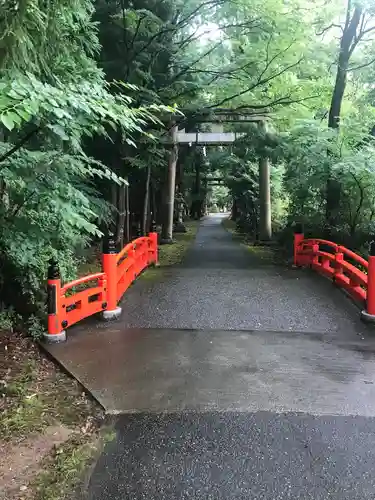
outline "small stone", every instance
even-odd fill
[[[22,485],[20,488],[20,491],[26,491],[27,490],[27,486],[26,485]]]

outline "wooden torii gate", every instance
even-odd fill
[[[167,217],[162,229],[162,242],[167,243],[172,243],[176,171],[176,167],[178,158],[178,144],[215,145],[226,145],[231,144],[236,140],[246,135],[242,133],[218,131],[210,132],[186,132],[183,126],[183,121],[186,121],[185,117],[175,116],[170,126],[171,151],[168,164],[168,188],[166,196],[166,213]],[[234,111],[229,109],[217,108],[213,110],[203,110],[199,113],[195,113],[192,119],[197,123],[241,123],[250,122],[257,123],[260,130],[266,133],[266,122],[268,118],[268,110],[264,110],[258,111],[255,115],[253,110],[248,110]],[[260,208],[260,239],[263,241],[269,241],[272,237],[271,214],[270,175],[270,161],[266,158],[259,158],[259,186]]]

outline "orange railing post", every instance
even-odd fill
[[[320,249],[319,244],[320,243],[316,242],[312,244],[312,252],[310,265],[312,266],[313,264],[318,265],[319,265],[319,251]]]
[[[133,262],[131,268],[131,273],[129,279],[129,284],[130,284],[135,280],[137,276],[136,267],[136,259],[134,246],[132,243],[131,247],[128,252],[127,257],[129,259]]]
[[[304,239],[302,224],[297,224],[294,231],[294,252],[293,267],[297,268],[298,267],[300,266],[299,253],[299,248],[301,243]]]
[[[48,319],[48,333],[43,335],[46,342],[62,342],[66,340],[66,333],[64,330],[65,327],[62,323],[61,306],[61,280],[60,273],[57,261],[51,258],[48,270],[47,295]]]
[[[370,243],[368,262],[367,281],[366,310],[362,310],[361,316],[364,321],[371,322],[375,322],[375,240]]]
[[[337,276],[341,276],[343,275],[343,271],[344,255],[340,248],[340,246],[336,252],[335,250],[334,270],[333,278],[333,282],[334,284]]]
[[[102,265],[102,269],[106,276],[107,288],[107,303],[103,315],[103,319],[115,319],[119,317],[121,313],[121,309],[117,304],[117,289],[118,281],[117,268],[118,252],[113,233],[106,236],[103,242]]]
[[[150,232],[149,235],[150,241],[151,239],[152,258],[150,262],[156,265],[158,264],[158,236],[157,232]]]
[[[88,275],[62,285],[59,268],[57,262],[51,260],[48,272],[48,331],[44,335],[46,342],[59,342],[67,340],[65,329],[90,316],[102,312],[104,319],[114,319],[119,317],[122,309],[117,304],[129,286],[146,267],[152,264],[157,264],[158,258],[158,236],[157,232],[152,232],[146,237],[141,237],[129,243],[119,252],[113,234],[109,235],[103,240],[102,263],[102,272]],[[84,289],[77,289],[83,285],[85,285]]]

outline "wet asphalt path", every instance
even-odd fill
[[[72,339],[67,350],[58,346],[68,368],[78,367],[89,382],[94,383],[98,395],[119,409],[115,440],[107,444],[93,471],[87,494],[88,500],[140,500],[215,499],[268,500],[294,499],[366,500],[375,498],[375,352],[374,333],[359,322],[357,309],[341,293],[320,277],[274,265],[271,260],[254,256],[231,238],[220,225],[220,216],[211,216],[203,222],[195,243],[182,266],[172,269],[157,283],[139,280],[124,298],[122,323]]]
[[[162,500],[187,499],[296,500],[369,500],[374,498],[375,482],[373,471],[375,460],[375,420],[361,417],[320,417],[297,414],[278,414],[260,411],[256,413],[190,413],[124,416],[118,420],[118,440],[108,445],[98,463],[90,484],[91,500]]]
[[[327,337],[342,339],[346,337],[350,339],[356,334],[366,336],[368,331],[360,321],[358,311],[348,299],[328,281],[313,273],[293,270],[284,266],[275,266],[272,259],[250,252],[236,241],[221,225],[223,214],[216,214],[203,220],[194,244],[188,253],[182,266],[174,267],[164,273],[163,278],[157,281],[139,280],[125,296],[123,303],[122,327],[140,328],[168,328],[314,332],[326,333]]]

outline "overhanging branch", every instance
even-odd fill
[[[371,60],[367,62],[357,66],[348,68],[348,71],[355,71],[362,68],[367,67],[375,63],[375,58],[372,58]]]
[[[307,100],[315,99],[320,97],[320,95],[312,95],[297,99],[293,99],[290,95],[288,95],[269,102],[264,104],[249,105],[249,104],[233,108],[233,111],[237,111],[249,108],[256,110],[259,109],[264,109],[271,108],[277,106],[284,105],[288,105],[301,103]]]
[[[36,127],[24,136],[22,139],[3,155],[0,158],[0,163],[4,161],[15,153],[20,149],[21,149],[24,144],[40,129],[40,127]]]
[[[259,80],[259,79],[252,85],[246,89],[223,99],[220,102],[208,107],[213,108],[218,107],[234,99],[242,96],[250,92],[256,88],[265,84],[281,75],[291,69],[299,65],[303,58],[303,57],[296,62],[292,64],[287,66],[278,72],[266,78]]]

